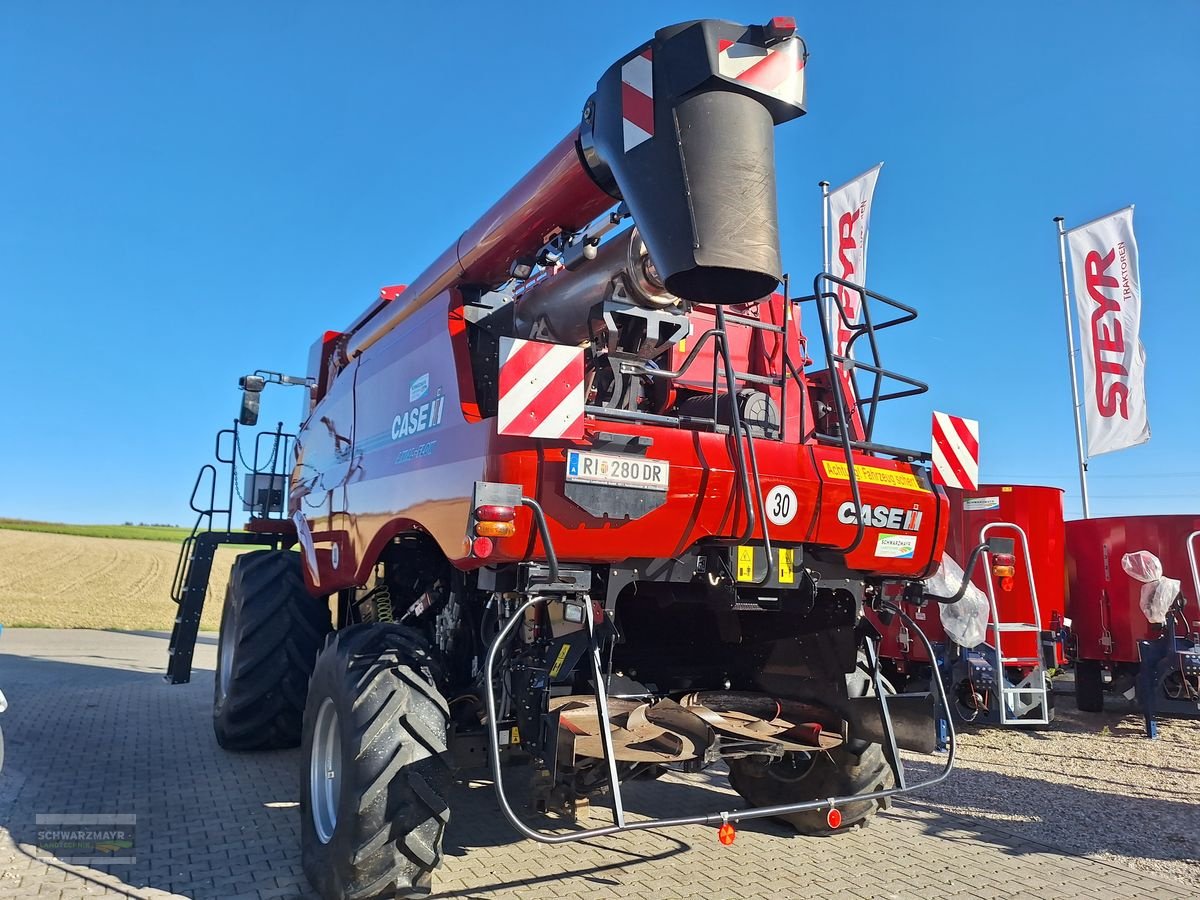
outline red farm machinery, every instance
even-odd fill
[[[243,379],[243,417],[217,440],[230,488],[216,499],[217,467],[206,468],[192,498],[201,522],[181,557],[168,680],[186,682],[214,549],[225,542],[263,546],[234,561],[222,618],[213,700],[217,740],[234,751],[301,746],[303,867],[321,896],[361,898],[428,891],[442,852],[453,772],[490,766],[502,814],[525,837],[558,844],[636,829],[780,817],[805,834],[829,834],[863,822],[894,795],[913,789],[899,751],[932,752],[948,702],[939,680],[899,695],[888,689],[867,607],[889,613],[933,656],[910,611],[931,600],[924,583],[940,562],[952,513],[944,492],[930,482],[928,453],[886,445],[874,435],[879,404],[924,392],[925,385],[884,368],[878,336],[917,317],[913,308],[823,272],[808,295],[793,296],[780,261],[773,128],[803,115],[807,51],[790,18],[751,27],[707,19],[664,28],[608,68],[567,136],[407,287],[389,289],[348,327],[316,341],[305,377],[259,372]],[[723,762],[746,807],[671,820],[627,815],[622,788],[672,769],[695,771]],[[295,438],[279,428],[251,442],[238,428],[256,424],[258,394],[268,382],[300,384],[309,402]],[[532,762],[534,808],[568,815],[602,799],[612,824],[547,823],[515,802],[503,772],[512,759]],[[830,303],[850,335],[850,350],[835,354],[821,305]],[[233,530],[235,493],[252,516],[246,531]],[[855,295],[864,313],[850,322],[840,296]],[[952,752],[926,784],[945,778],[954,762]],[[900,533],[911,553],[888,553]]]
[[[947,490],[950,507],[946,556],[966,562],[975,547],[997,537],[1012,542],[1011,552],[985,553],[983,566],[972,566],[972,586],[963,602],[950,606],[914,607],[908,611],[926,634],[935,653],[932,660],[926,647],[900,619],[868,609],[867,616],[877,623],[882,636],[879,652],[890,681],[899,688],[927,687],[936,670],[947,688],[957,720],[970,723],[1032,726],[1049,724],[1053,717],[1053,696],[1048,674],[1065,662],[1061,638],[1064,616],[1064,528],[1062,490],[1053,487],[985,484],[971,491]]]
[[[1173,716],[1197,716],[1200,708],[1200,515],[1157,515],[1101,518],[1072,521],[1066,525],[1067,573],[1077,704],[1082,711],[1100,712],[1107,703],[1127,710],[1136,699],[1146,715],[1148,730],[1156,710]],[[1128,575],[1122,564],[1125,554],[1147,551],[1161,563],[1161,573],[1179,583],[1163,621],[1156,626],[1143,605],[1143,583]]]

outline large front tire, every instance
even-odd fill
[[[425,896],[430,892],[433,872],[442,862],[442,836],[451,813],[446,799],[451,781],[447,757],[448,706],[436,686],[438,669],[423,639],[413,630],[397,625],[355,625],[337,632],[317,660],[305,709],[301,795],[303,868],[314,889],[327,900],[365,900],[378,897]]]
[[[218,744],[227,750],[248,751],[298,747],[308,682],[318,652],[331,626],[328,605],[310,595],[305,586],[299,553],[283,550],[262,550],[239,555],[232,565],[220,626],[217,668],[214,687],[213,724]]]
[[[769,765],[754,757],[730,760],[730,785],[744,798],[755,807],[780,805],[871,793],[891,788],[896,780],[881,745],[853,741],[826,752],[788,754]],[[829,826],[826,809],[814,809],[776,817],[791,825],[801,834],[813,836],[831,835],[867,821],[886,803],[879,800],[853,800],[838,806],[842,819],[837,829]],[[854,672],[846,676],[848,695],[853,698],[874,694],[862,655]]]

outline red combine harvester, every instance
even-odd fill
[[[1013,559],[989,553],[984,567],[975,569],[971,583],[983,593],[974,595],[987,611],[985,628],[982,619],[974,630],[981,643],[965,648],[948,635],[936,606],[909,610],[932,644],[936,666],[951,695],[954,711],[962,721],[983,724],[1046,724],[1053,719],[1053,700],[1047,671],[1065,662],[1060,641],[1064,608],[1064,532],[1062,490],[1054,487],[985,484],[972,491],[947,490],[951,508],[946,552],[956,561],[966,560],[975,546],[995,536],[1013,539]],[[893,684],[900,688],[929,685],[933,669],[928,651],[903,621],[867,610],[883,634],[878,651]]]
[[[1107,694],[1125,704],[1135,699],[1140,660],[1138,642],[1158,639],[1163,633],[1152,625],[1140,607],[1142,583],[1127,575],[1121,566],[1124,554],[1147,550],[1161,561],[1163,574],[1181,581],[1182,606],[1173,613],[1176,639],[1154,674],[1157,695],[1152,701],[1160,712],[1172,715],[1196,715],[1200,710],[1200,575],[1197,562],[1200,552],[1200,515],[1161,515],[1102,518],[1072,521],[1066,525],[1068,600],[1076,674],[1076,702],[1080,710],[1095,712],[1103,710]]]
[[[490,765],[502,813],[520,834],[549,844],[676,824],[716,824],[727,842],[737,820],[779,816],[806,834],[828,834],[864,821],[895,794],[912,789],[898,751],[933,751],[948,703],[942,687],[889,697],[865,607],[890,608],[889,585],[913,602],[929,600],[923,584],[941,560],[950,513],[944,493],[930,482],[927,453],[888,446],[873,436],[878,404],[925,391],[925,385],[882,367],[879,334],[916,318],[912,308],[824,273],[809,296],[790,297],[779,254],[773,127],[803,115],[806,47],[787,17],[756,27],[705,19],[663,29],[617,61],[600,79],[575,128],[411,284],[390,290],[346,329],[316,342],[305,378],[259,372],[244,379],[242,426],[256,424],[259,393],[268,381],[304,386],[305,419],[294,439],[280,427],[259,436],[243,482],[238,424],[218,436],[217,458],[230,472],[224,507],[217,504],[217,467],[205,467],[192,494],[199,525],[181,554],[168,680],[186,682],[214,549],[224,543],[264,546],[234,561],[221,624],[213,710],[217,741],[235,751],[303,745],[302,837],[304,869],[321,896],[359,898],[427,891],[440,860],[452,770]],[[747,808],[669,820],[626,815],[622,784],[674,768],[695,771],[723,761]],[[580,814],[591,798],[606,797],[613,823],[591,828],[537,826],[513,807],[502,764],[513,758],[533,760],[533,799],[540,810]],[[829,377],[851,357],[835,354],[819,305],[835,303],[856,355],[850,377]],[[799,323],[804,309],[824,346],[815,365]],[[252,517],[245,532],[232,529],[235,491]],[[839,294],[859,297],[863,321],[848,322]],[[949,774],[953,752],[932,782]]]

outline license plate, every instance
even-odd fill
[[[667,461],[650,459],[624,454],[610,454],[588,451],[567,450],[566,463],[566,480],[570,482],[601,484],[666,492],[669,482],[669,465]]]

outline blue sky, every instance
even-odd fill
[[[1200,381],[1195,360],[1197,156],[1200,139],[1200,6],[1190,2],[746,4],[679,3],[519,4],[128,2],[0,4],[0,273],[5,421],[0,470],[9,473],[0,515],[75,521],[187,522],[186,495],[217,430],[237,413],[236,377],[257,367],[301,373],[314,338],[355,318],[383,285],[411,279],[572,126],[596,79],[611,62],[665,24],[708,15],[749,22],[794,13],[810,48],[808,116],[776,130],[785,265],[801,283],[820,266],[818,180],[843,181],[883,159],[872,222],[870,286],[918,306],[922,317],[885,346],[887,364],[931,383],[929,395],[892,405],[877,435],[890,443],[926,447],[932,408],[981,419],[984,480],[1063,485],[1069,516],[1079,511],[1053,215],[1075,224],[1133,202],[1141,254],[1151,442],[1092,462],[1093,515],[1200,511]],[[262,421],[295,424],[300,397],[294,387],[267,394]]]

